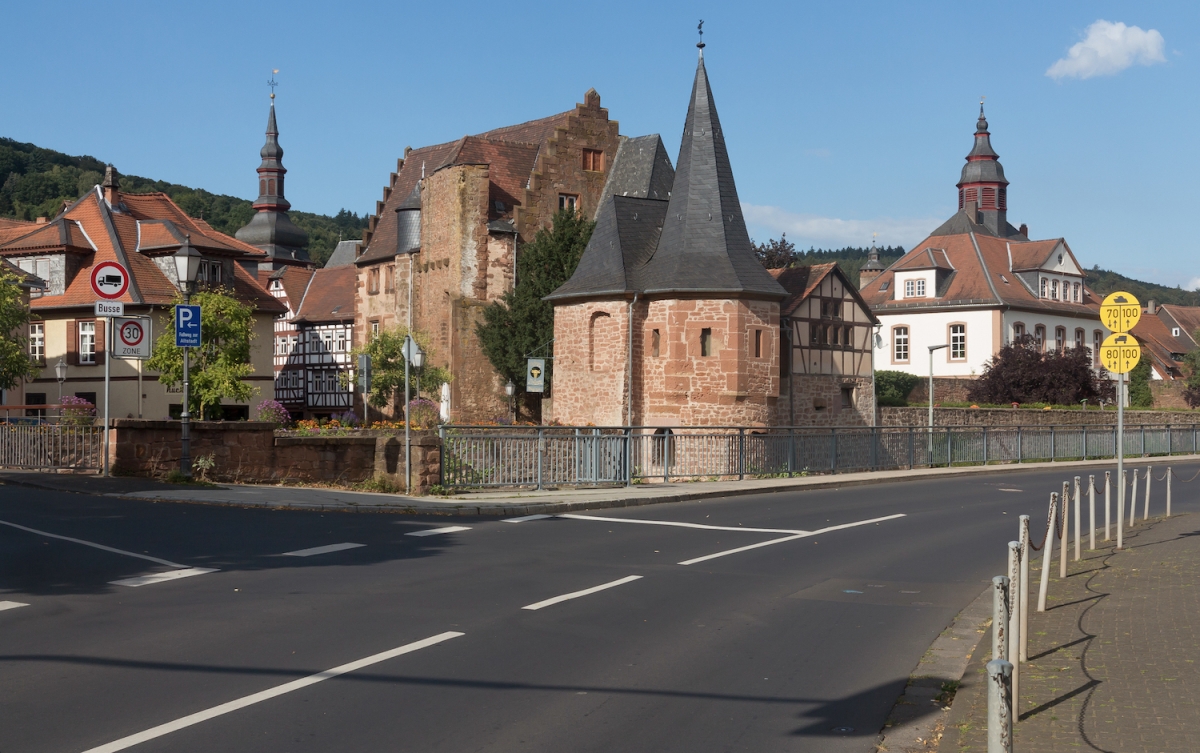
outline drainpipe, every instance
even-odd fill
[[[627,426],[631,428],[633,424],[632,419],[633,384],[632,385],[633,367],[632,357],[633,353],[633,315],[634,307],[638,299],[638,293],[635,292],[632,301],[629,306],[628,317],[628,347],[627,370],[627,388],[628,392],[627,413]]]
[[[787,344],[787,348],[786,355],[788,400],[789,410],[789,418],[788,427],[795,427],[794,390],[794,370],[792,360],[794,358],[793,331],[791,320],[788,317],[781,320],[781,332],[786,340]]]

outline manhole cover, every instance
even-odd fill
[[[844,734],[852,733],[854,731],[854,727],[844,726],[840,726],[832,729],[831,731],[835,733]]]

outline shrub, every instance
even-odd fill
[[[1004,347],[988,362],[980,378],[968,388],[968,399],[981,403],[1041,403],[1053,405],[1075,405],[1085,398],[1092,404],[1103,398],[1112,398],[1113,384],[1092,369],[1090,348],[1070,348],[1041,352],[1031,337],[1027,336]]]
[[[408,408],[408,416],[412,428],[434,428],[440,423],[440,408],[439,404],[424,398],[420,398],[410,401]]]
[[[285,407],[277,401],[272,399],[268,399],[261,402],[257,407],[259,416],[259,420],[272,423],[279,427],[285,428],[291,424],[291,416]]]
[[[877,401],[880,406],[889,406],[902,407],[908,405],[907,398],[920,380],[919,376],[899,371],[887,370],[875,371],[875,385]]]
[[[343,413],[336,413],[331,416],[331,422],[335,422],[344,427],[357,428],[361,425],[361,421],[351,409]]]
[[[73,396],[64,396],[61,401],[63,407],[61,411],[62,423],[67,425],[86,426],[94,424],[96,414],[96,409],[94,405],[85,399]]]

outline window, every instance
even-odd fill
[[[1083,348],[1085,345],[1085,331],[1081,328],[1077,328],[1075,331],[1075,348]]]
[[[1018,344],[1026,335],[1025,325],[1022,323],[1014,323],[1012,328],[1013,342]]]
[[[853,408],[854,388],[850,386],[843,386],[840,388],[841,398],[841,409],[848,409]]]
[[[222,266],[220,261],[214,261],[202,260],[198,268],[197,277],[198,285],[211,287],[220,285],[222,281]]]
[[[1180,337],[1181,332],[1180,328],[1176,327],[1172,329],[1172,336],[1176,337]]]
[[[37,393],[27,392],[25,395],[25,405],[47,405],[47,400],[46,393]],[[26,409],[25,413],[26,417],[34,417],[45,418],[45,409]]]
[[[565,210],[574,211],[577,209],[578,197],[577,195],[569,194],[559,194],[559,210]]]
[[[916,282],[916,297],[925,297],[926,293],[926,281],[923,279],[917,279]]]
[[[905,298],[915,297],[915,282],[912,280],[905,280]]]
[[[843,326],[843,344],[849,347],[854,347],[853,332],[853,328],[849,325]]]
[[[50,281],[50,262],[49,258],[41,258],[37,259],[24,259],[17,262],[17,266],[23,271],[36,276],[49,285]],[[29,291],[31,298],[41,297],[46,291],[33,289]]]
[[[380,324],[378,320],[370,321],[370,331],[372,336],[378,335],[380,331]]]
[[[380,272],[378,267],[374,267],[368,270],[368,281],[367,279],[368,294],[378,294],[379,292]]]
[[[907,362],[909,359],[909,331],[907,327],[895,327],[893,330],[893,362]]]
[[[582,152],[583,170],[590,171],[603,172],[604,168],[604,154],[601,150],[583,149]]]
[[[1066,332],[1065,327],[1056,327],[1055,332],[1055,345],[1056,349],[1061,351],[1065,348]]]
[[[286,338],[277,336],[274,341],[274,355],[283,355],[286,344]]]
[[[344,328],[337,330],[336,337],[336,346],[335,348],[336,352],[345,352],[347,348],[347,332]]]
[[[1092,359],[1094,368],[1100,366],[1100,354],[1103,337],[1102,331],[1098,330],[1094,330],[1093,335]]]
[[[712,337],[712,332],[711,328],[702,328],[700,335],[700,340],[701,356],[706,357],[714,355],[714,351]]]
[[[1043,298],[1048,298],[1048,279],[1044,277],[1041,278],[1040,297]]]
[[[660,333],[659,329],[653,329],[651,336],[651,352],[653,357],[659,357],[660,353]]]
[[[35,360],[39,365],[44,365],[45,361],[45,340],[44,323],[39,322],[30,324],[29,338],[29,351],[31,358]]]
[[[92,322],[79,322],[78,327],[78,346],[79,364],[95,365],[96,361],[96,325],[93,320]]]
[[[822,318],[832,318],[836,319],[841,317],[842,301],[835,299],[823,299],[821,302],[821,312]]]
[[[950,327],[950,360],[966,360],[966,343],[965,324],[952,324]]]
[[[882,283],[881,282],[880,289],[881,292],[885,291],[889,288],[890,282],[891,281],[886,281]]]
[[[389,293],[394,291],[394,267],[390,266],[384,267],[384,290]]]
[[[810,345],[816,345],[820,343],[820,331],[823,329],[821,325],[817,324],[809,324],[810,332]]]
[[[1034,335],[1034,343],[1039,351],[1045,351],[1046,332],[1045,327],[1039,324],[1035,326]]]
[[[1072,296],[1071,300],[1076,303],[1080,302],[1080,283],[1072,283]]]
[[[828,328],[829,332],[829,345],[838,345],[840,342],[840,327],[832,326]]]
[[[761,329],[754,329],[754,358],[762,358],[762,335],[763,333]]]
[[[275,291],[279,291],[283,288],[281,280],[277,279],[270,280],[270,290]]]

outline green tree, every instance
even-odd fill
[[[1200,348],[1191,351],[1184,356],[1183,361],[1187,373],[1186,380],[1186,387],[1184,391],[1184,397],[1190,408],[1200,407]],[[1200,330],[1193,334],[1194,338],[1200,337]]]
[[[359,354],[371,356],[372,385],[368,401],[370,405],[382,409],[394,400],[398,406],[403,398],[405,363],[403,347],[408,331],[403,325],[381,330],[371,338],[365,346],[354,349],[355,363]],[[452,380],[448,369],[432,365],[431,360],[435,354],[428,335],[418,331],[413,333],[413,337],[424,352],[424,363],[421,369],[409,369],[410,387],[413,399],[422,393],[437,394],[443,384]]]
[[[0,268],[0,333],[6,333],[0,340],[0,389],[12,389],[25,378],[31,379],[37,377],[37,365],[30,356],[27,337],[30,311],[19,283],[20,279],[12,273]]]
[[[890,370],[880,370],[875,372],[875,382],[877,402],[881,406],[895,406],[902,407],[908,405],[907,398],[920,380],[919,376],[905,372]]]
[[[596,224],[571,210],[562,210],[554,216],[551,228],[539,229],[533,241],[520,248],[517,263],[517,286],[483,310],[484,321],[476,327],[483,351],[499,374],[514,383],[518,394],[524,394],[526,358],[552,354],[548,349],[554,337],[554,307],[543,299],[567,281],[574,272]],[[547,378],[552,376],[552,361],[547,361]]]
[[[1153,396],[1150,386],[1151,368],[1149,359],[1143,348],[1143,355],[1137,366],[1130,371],[1128,379],[1129,399],[1129,406],[1136,408],[1148,408],[1153,406]]]
[[[201,307],[201,347],[191,349],[190,363],[189,412],[201,418],[216,416],[220,410],[221,400],[226,398],[241,402],[248,402],[259,390],[243,380],[255,371],[250,363],[254,324],[254,308],[231,297],[225,290],[203,291],[192,296],[191,303]],[[176,347],[173,317],[166,330],[156,341],[154,356],[145,364],[148,368],[159,372],[159,382],[172,387],[180,387],[183,377],[183,349]],[[180,305],[183,301],[180,296],[175,302]]]

